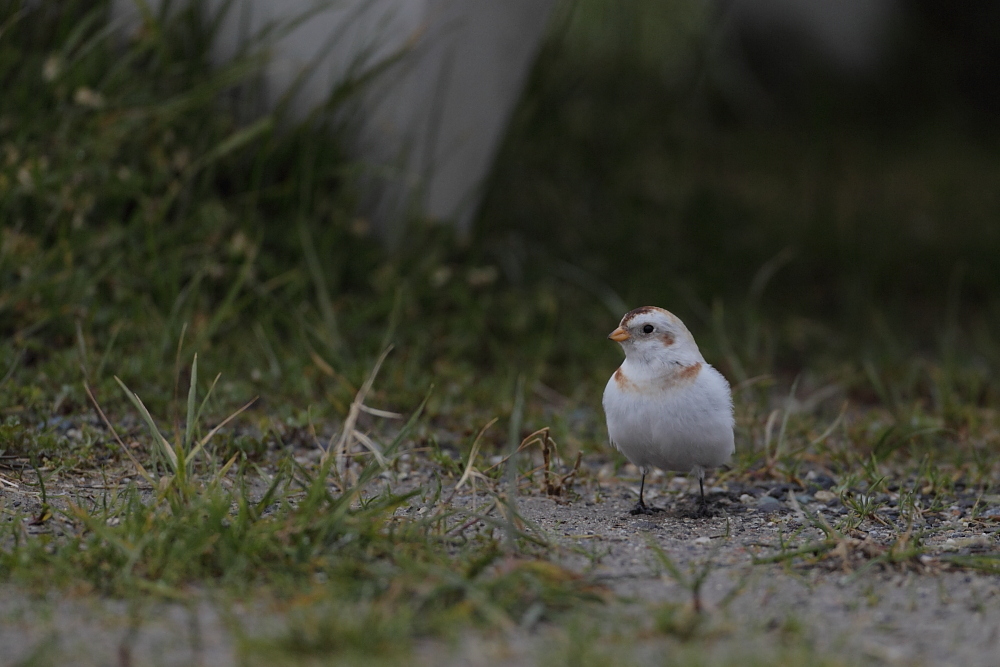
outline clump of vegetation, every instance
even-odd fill
[[[320,605],[304,607],[290,619],[286,637],[256,643],[291,654],[394,654],[403,651],[414,637],[447,634],[470,623],[511,628],[529,614],[535,623],[582,603],[601,601],[600,590],[578,575],[532,556],[544,543],[509,524],[504,535],[484,532],[471,539],[461,535],[469,517],[442,504],[429,514],[409,515],[409,502],[418,492],[399,495],[373,484],[381,473],[395,463],[425,408],[421,405],[388,445],[377,447],[351,475],[337,469],[338,456],[326,449],[317,466],[303,466],[287,454],[268,475],[238,453],[220,462],[209,445],[219,426],[200,436],[198,418],[205,401],[197,401],[197,358],[192,365],[184,428],[171,443],[138,397],[122,385],[147,425],[151,451],[133,453],[107,421],[107,427],[129,458],[138,478],[100,487],[100,493],[79,489],[58,506],[49,506],[42,474],[37,476],[42,508],[29,525],[18,512],[0,525],[0,578],[40,588],[71,585],[118,598],[151,594],[180,600],[195,594],[190,587],[209,583],[239,596],[266,591],[276,597],[319,596]],[[49,526],[53,529],[29,533],[28,526]]]

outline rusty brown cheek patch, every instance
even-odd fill
[[[660,336],[663,343],[667,346],[673,345],[675,341],[673,337],[670,334],[666,333]]]

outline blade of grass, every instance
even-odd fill
[[[325,334],[325,341],[330,348],[330,351],[336,353],[340,351],[341,341],[337,319],[330,295],[328,286],[307,225],[303,222],[299,224],[299,232],[301,245],[309,273],[312,279],[324,324]]]
[[[177,454],[169,443],[163,436],[156,425],[154,420],[139,397],[127,387],[124,383],[118,376],[114,376],[115,380],[126,394],[126,395],[139,412],[158,447],[162,449],[169,461],[174,474],[180,474],[181,472],[178,462]]]
[[[473,442],[465,470],[463,474],[455,486],[455,490],[461,488],[470,476],[473,469],[474,462],[479,450],[482,437],[489,428],[500,419],[495,417],[482,427]]]
[[[195,418],[195,423],[199,422],[204,409],[211,396],[213,391],[221,377],[221,371],[215,377],[206,394],[199,406]]]
[[[385,359],[392,349],[391,345],[385,348],[377,360],[364,383],[358,391],[350,407],[348,415],[344,423],[340,437],[334,449],[329,446],[323,456],[323,460],[329,457],[332,450],[337,466],[338,473],[342,479],[346,471],[346,459],[351,438],[355,429],[355,425],[360,411],[360,407],[364,402]]]
[[[187,405],[186,420],[182,452],[191,446],[196,416],[195,404],[196,398],[197,374],[197,353],[194,354],[191,370]]]
[[[141,476],[152,485],[156,486],[156,481],[153,477],[132,454],[130,450],[120,438],[108,419],[94,396],[88,383],[85,380],[84,385],[85,391],[94,407],[102,420],[120,446],[122,450],[133,464]]]
[[[372,453],[375,459],[383,470],[388,468],[388,463],[375,442],[365,434],[355,429],[352,434],[352,437],[359,442]]]
[[[202,438],[186,457],[184,461],[185,465],[190,464],[194,458],[203,448],[208,441],[223,427],[240,414],[252,406],[258,400],[257,396],[236,411],[231,414],[215,427],[207,434]]]

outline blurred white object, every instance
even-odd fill
[[[308,73],[290,107],[298,118],[326,100],[333,87],[351,74],[363,73],[397,55],[401,56],[356,97],[356,144],[350,147],[354,155],[370,167],[365,208],[383,232],[389,232],[411,209],[431,218],[455,223],[462,232],[468,229],[480,197],[481,188],[541,42],[556,0],[234,0],[222,25],[213,57],[220,62],[233,55],[245,40],[268,26],[287,26],[283,34],[279,28],[266,72],[267,100],[273,106],[304,71]],[[135,0],[114,0],[118,17],[139,17]],[[203,0],[206,12],[217,12],[223,0]],[[147,0],[155,12],[163,0]]]

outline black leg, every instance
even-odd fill
[[[709,512],[707,504],[707,500],[705,495],[703,482],[703,478],[700,474],[699,479],[700,494],[701,493],[699,513],[703,516],[709,516]]]
[[[633,515],[646,514],[652,514],[659,511],[662,511],[661,508],[649,507],[645,504],[643,499],[644,489],[645,472],[643,472],[641,482],[639,499],[634,508],[629,513]]]

